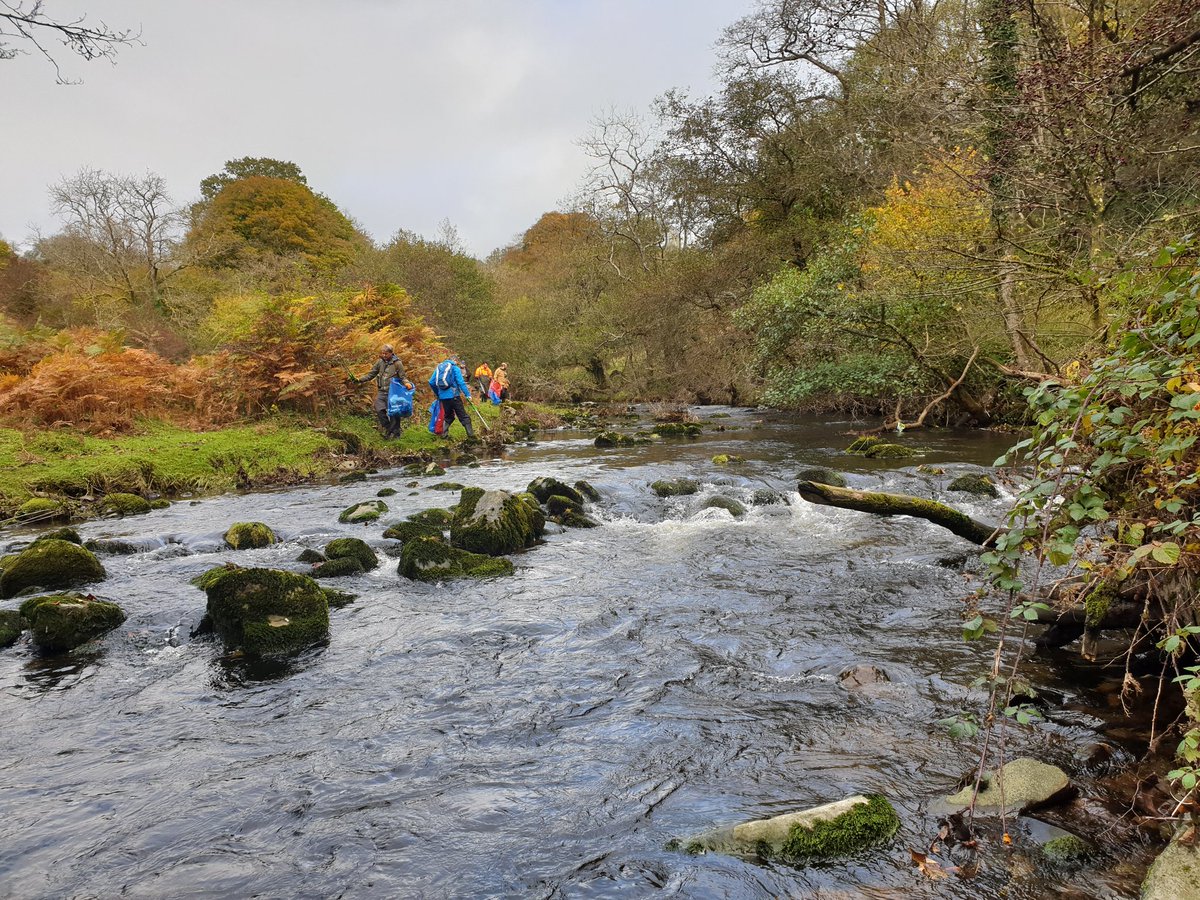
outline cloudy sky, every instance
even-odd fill
[[[122,49],[116,67],[58,53],[65,76],[84,80],[81,85],[57,85],[50,64],[33,55],[0,62],[5,122],[0,138],[0,237],[22,244],[37,230],[54,231],[46,186],[87,166],[125,173],[158,172],[181,203],[198,197],[198,182],[234,157],[268,156],[297,162],[315,189],[329,195],[379,240],[403,227],[432,237],[443,218],[453,222],[471,251],[481,256],[509,241],[571,194],[588,165],[576,143],[594,116],[610,108],[646,110],[654,97],[672,86],[707,94],[713,87],[714,44],[723,27],[753,8],[752,0],[146,0],[45,0],[46,11],[58,18],[86,11],[90,20],[141,30],[145,46]]]

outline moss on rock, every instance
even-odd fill
[[[338,482],[342,484],[359,483],[367,481],[367,474],[363,471],[352,471],[338,476]]]
[[[332,558],[315,566],[312,572],[314,578],[342,577],[364,573],[364,568],[359,559],[353,556],[347,556],[340,558]]]
[[[166,509],[171,506],[171,502],[164,498],[158,498],[150,501],[151,510],[157,510]]]
[[[745,515],[746,511],[745,507],[739,501],[723,496],[713,496],[706,501],[703,508],[706,509],[722,509],[729,512],[734,518],[739,518]]]
[[[277,539],[272,529],[262,522],[244,522],[232,524],[223,537],[225,542],[233,550],[256,549],[263,548],[274,544]]]
[[[150,502],[137,494],[120,492],[105,494],[99,505],[100,510],[106,515],[127,516],[143,514],[150,512],[152,508]]]
[[[322,587],[321,589],[325,597],[330,608],[342,608],[352,603],[357,599],[357,595],[336,589]]]
[[[630,446],[651,443],[650,438],[630,436],[616,431],[603,431],[594,438],[594,445],[598,448],[607,448],[623,446]]]
[[[17,641],[24,627],[24,620],[19,610],[0,610],[0,648],[9,647]]]
[[[569,511],[579,513],[583,513],[583,508],[581,504],[568,497],[556,494],[549,497],[546,502],[546,508],[548,513],[552,516],[561,516]]]
[[[1081,838],[1072,834],[1066,834],[1051,839],[1041,846],[1041,851],[1048,861],[1055,864],[1073,863],[1087,858],[1092,852],[1091,846]]]
[[[845,477],[841,474],[829,468],[817,466],[801,469],[797,474],[797,481],[807,481],[837,487],[846,488],[847,484]]]
[[[880,795],[868,795],[866,804],[858,804],[835,818],[816,822],[810,828],[798,823],[792,826],[781,850],[781,856],[789,861],[806,863],[837,859],[886,842],[899,830],[900,822],[898,815],[889,801]]]
[[[1085,625],[1090,628],[1100,628],[1112,604],[1117,598],[1117,594],[1113,585],[1103,580],[1099,585],[1090,592],[1085,599]]]
[[[477,488],[468,488],[463,491],[450,528],[450,544],[459,549],[491,556],[502,556],[530,546],[537,538],[537,529],[529,504],[507,491],[487,491]]]
[[[572,509],[568,509],[561,515],[556,517],[556,521],[567,527],[578,528],[592,528],[599,527],[600,523],[580,511]]]
[[[85,547],[95,553],[107,555],[130,555],[140,552],[140,548],[130,542],[117,539],[95,539],[86,542]]]
[[[410,579],[426,581],[437,581],[463,577],[486,578],[512,574],[514,570],[512,563],[505,559],[473,553],[450,546],[440,541],[424,539],[405,542],[398,568],[399,574]]]
[[[107,576],[104,567],[92,552],[70,541],[47,539],[36,542],[5,564],[0,574],[0,598],[11,597],[30,587],[40,587],[50,589],[62,589],[102,580]]]
[[[311,577],[270,569],[246,568],[233,570],[218,578],[207,589],[208,601],[207,610],[216,631],[231,648],[240,648],[247,656],[257,658],[284,656],[326,640],[329,627],[328,601],[322,588]]]
[[[415,522],[401,522],[389,526],[383,533],[384,538],[396,540],[403,542],[421,538],[429,538],[437,540],[443,540],[443,528],[435,526],[426,525]]]
[[[741,456],[725,454],[718,454],[713,456],[711,461],[717,465],[727,465],[744,463],[745,459]]]
[[[599,502],[602,498],[600,492],[589,482],[585,480],[577,480],[574,484],[575,488],[585,500],[592,502]]]
[[[324,562],[327,558],[322,553],[314,549],[306,548],[297,556],[297,561],[302,563],[315,564]]]
[[[844,451],[849,454],[865,455],[869,449],[886,442],[881,437],[868,435],[857,437]]]
[[[432,508],[408,516],[406,521],[441,529],[449,528],[454,518],[454,509]]]
[[[429,487],[430,490],[447,491],[462,491],[465,485],[455,482],[445,481],[434,484]]]
[[[701,425],[696,423],[673,422],[675,423],[662,423],[655,425],[654,432],[660,436],[665,437],[697,437],[702,433],[703,429]]]
[[[546,503],[551,496],[557,495],[569,498],[579,505],[583,505],[584,497],[579,491],[559,480],[551,477],[541,477],[531,481],[525,490],[531,494],[541,503]]]
[[[964,474],[956,478],[949,483],[946,490],[966,493],[993,498],[999,497],[999,492],[988,476],[977,474]]]
[[[381,500],[371,500],[359,503],[347,508],[340,513],[338,521],[343,524],[364,524],[376,521],[381,516],[388,511],[388,506]]]
[[[377,492],[376,496],[382,498],[393,496],[397,494],[396,488],[386,487],[381,489]]]
[[[64,527],[39,535],[34,541],[34,543],[45,540],[64,540],[82,546],[83,542],[81,537],[75,529],[68,527]]]
[[[213,586],[222,578],[235,572],[242,571],[242,567],[232,563],[228,563],[211,568],[191,579],[190,583],[195,586],[206,591]]]
[[[43,522],[68,521],[71,516],[71,510],[65,503],[53,499],[36,497],[26,501],[19,506],[14,518],[21,522]]]
[[[916,455],[915,451],[907,447],[898,444],[890,443],[877,443],[867,449],[864,454],[867,458],[876,459],[888,459],[909,458]]]
[[[49,652],[67,652],[114,629],[125,621],[126,615],[116,604],[76,594],[41,597],[37,604],[30,604],[28,613],[21,612],[29,623],[34,644],[41,650]]]
[[[700,487],[699,482],[686,478],[680,478],[669,480],[660,480],[653,482],[650,486],[656,495],[663,498],[674,496],[691,495],[697,493]]]
[[[357,538],[338,538],[328,543],[324,549],[324,553],[327,559],[331,561],[346,558],[352,558],[357,560],[362,570],[368,571],[377,567],[379,563],[378,557],[369,545]]]

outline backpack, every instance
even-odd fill
[[[406,387],[400,379],[393,378],[390,384],[387,405],[388,416],[410,417],[413,412],[413,404],[414,390]]]
[[[445,390],[454,387],[455,381],[453,377],[453,362],[447,361],[439,365],[435,371],[433,377],[434,387],[440,390]]]
[[[434,400],[430,408],[430,416],[429,431],[436,435],[440,435],[444,434],[446,430],[445,413],[440,400]]]

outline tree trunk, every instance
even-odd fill
[[[976,520],[942,503],[910,496],[839,488],[809,481],[799,482],[798,490],[802,499],[812,503],[867,512],[882,516],[905,515],[924,519],[947,529],[953,533],[983,547],[991,546],[1002,529]]]
[[[1033,371],[1039,366],[1026,332],[1026,324],[1016,296],[1016,285],[1017,265],[1010,255],[1002,262],[998,291],[1002,313],[1018,370]]]

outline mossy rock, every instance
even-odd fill
[[[697,437],[702,433],[703,429],[701,425],[697,423],[680,423],[663,423],[655,425],[654,432],[660,436],[665,437]]]
[[[311,574],[315,578],[341,577],[362,574],[365,570],[359,559],[353,556],[348,556],[340,558],[333,558],[315,566]]]
[[[408,475],[421,475],[424,471],[425,465],[421,463],[412,463],[404,466],[401,470],[402,473]]]
[[[404,543],[398,570],[400,575],[411,579],[434,582],[462,577],[487,578],[513,574],[514,569],[512,563],[506,559],[473,553],[450,546],[440,541],[428,539],[418,539]]]
[[[270,527],[260,522],[245,522],[232,524],[223,537],[225,542],[233,550],[256,549],[261,549],[276,543],[276,536]]]
[[[449,528],[454,519],[455,509],[430,508],[408,516],[406,521],[441,529]]]
[[[40,535],[35,539],[33,543],[45,540],[64,540],[82,546],[83,542],[81,537],[75,529],[67,527],[63,527]]]
[[[1090,844],[1081,838],[1073,834],[1064,834],[1047,841],[1041,847],[1042,855],[1051,863],[1057,865],[1069,864],[1082,861],[1092,854],[1093,850]]]
[[[700,488],[700,483],[692,479],[680,478],[669,480],[659,480],[652,483],[651,488],[657,496],[664,498],[674,496],[691,495],[697,493]]]
[[[577,528],[592,528],[599,527],[600,523],[580,511],[573,509],[568,509],[561,515],[556,517],[556,521],[566,527]]]
[[[532,512],[528,504],[514,494],[499,490],[485,491],[479,488],[468,488],[463,491],[450,528],[450,546],[474,553],[485,554],[489,556],[502,556],[532,545],[537,540],[537,530]]]
[[[207,611],[217,632],[230,648],[240,648],[249,658],[266,658],[288,655],[326,640],[329,628],[329,607],[325,592],[312,578],[294,573],[262,568],[233,569],[217,579],[207,588]]]
[[[326,561],[326,557],[319,551],[309,548],[304,548],[297,558],[298,562],[313,564],[321,563]]]
[[[845,452],[849,454],[866,455],[868,450],[878,445],[885,443],[884,439],[878,436],[867,435],[858,437],[846,448]]]
[[[787,505],[788,501],[783,495],[776,491],[766,488],[758,488],[752,493],[751,500],[751,504],[755,506]]]
[[[598,448],[607,448],[640,445],[650,443],[650,437],[636,437],[613,431],[603,431],[594,438],[594,445]]]
[[[371,500],[359,503],[349,507],[342,511],[338,519],[339,523],[346,524],[366,524],[375,521],[388,511],[388,506],[381,500]]]
[[[901,828],[899,817],[891,803],[881,795],[869,795],[865,804],[860,804],[831,819],[815,822],[810,826],[800,823],[793,824],[779,854],[786,860],[795,863],[808,863],[839,859],[888,841]]]
[[[424,466],[421,470],[420,474],[429,477],[438,477],[446,475],[446,469],[442,466],[436,463],[431,462]]]
[[[429,487],[430,490],[447,491],[461,491],[465,485],[455,482],[444,481],[446,482],[440,482]]]
[[[916,452],[909,448],[904,446],[892,443],[877,443],[867,449],[864,454],[867,458],[876,459],[890,459],[909,458],[915,456]]]
[[[342,608],[352,603],[357,599],[357,595],[336,589],[322,587],[321,589],[330,608]]]
[[[1143,900],[1196,900],[1200,895],[1200,847],[1193,841],[1184,843],[1177,836],[1157,858],[1148,871],[1142,885],[1140,896]]]
[[[416,522],[401,522],[389,526],[383,533],[384,538],[405,542],[421,538],[429,538],[437,540],[443,540],[443,529],[439,527],[421,524]]]
[[[925,474],[937,476],[945,475],[945,468],[928,464],[921,464],[916,467],[916,471]]]
[[[976,814],[998,813],[1002,808],[1019,812],[1047,805],[1070,795],[1073,790],[1068,776],[1058,767],[1030,758],[1023,757],[1012,760],[1000,769],[987,773],[974,803]],[[972,801],[972,786],[967,786],[956,794],[945,798],[944,805],[956,809],[966,807]]]
[[[581,504],[568,497],[560,495],[551,495],[546,502],[546,508],[551,517],[561,516],[568,512],[583,513],[583,508]]]
[[[171,506],[171,502],[164,498],[158,498],[150,501],[151,510],[160,510],[169,508]]]
[[[102,580],[106,577],[105,568],[90,550],[69,541],[48,539],[36,542],[5,564],[0,574],[0,598],[11,597],[30,587],[39,587],[53,590],[73,587]]]
[[[136,494],[121,492],[113,492],[105,495],[99,503],[99,508],[101,512],[108,515],[127,516],[144,514],[150,512],[152,508],[150,502],[144,498]]]
[[[962,492],[992,498],[999,498],[999,492],[988,476],[976,474],[965,474],[953,479],[947,487],[948,491]]]
[[[140,548],[130,542],[117,539],[95,539],[86,542],[85,547],[95,553],[112,556],[121,555],[131,555],[140,552]]]
[[[376,496],[382,498],[393,496],[397,494],[397,490],[390,487],[386,487],[381,489],[377,492]]]
[[[584,499],[591,502],[599,502],[602,498],[600,492],[589,482],[585,480],[577,480],[574,484],[575,488]]]
[[[831,469],[824,467],[806,467],[797,473],[797,480],[803,482],[812,482],[840,488],[847,488],[847,482],[843,475]]]
[[[21,613],[17,610],[0,610],[0,649],[8,647],[17,641],[24,627],[24,620]]]
[[[353,471],[342,474],[338,478],[338,482],[341,484],[359,483],[367,481],[367,474],[363,471]]]
[[[579,505],[584,504],[584,497],[579,491],[559,480],[551,477],[540,477],[530,482],[525,491],[533,495],[541,503],[546,503],[550,497],[556,495],[569,498]]]
[[[715,496],[708,499],[704,504],[703,509],[722,509],[728,511],[734,518],[740,518],[746,514],[746,510],[743,504],[734,499],[722,496]]]
[[[328,543],[324,549],[325,557],[331,561],[347,558],[356,559],[363,571],[368,571],[377,567],[379,563],[378,557],[369,545],[357,538],[338,538]]]
[[[195,586],[206,591],[224,577],[235,572],[242,571],[243,567],[230,563],[225,564],[211,568],[191,579],[190,583]]]
[[[126,619],[125,613],[116,604],[80,595],[54,595],[41,598],[39,602],[31,607],[27,616],[34,644],[42,651],[56,653],[68,652],[120,626]]]
[[[532,494],[528,492],[522,492],[516,495],[519,499],[526,503],[530,510],[533,521],[535,536],[540,537],[544,534],[545,530],[546,518],[540,505],[536,497]]]
[[[745,459],[741,456],[726,454],[719,454],[712,457],[711,462],[717,465],[731,465],[744,463]]]
[[[19,506],[14,517],[19,522],[43,522],[68,521],[71,516],[71,511],[67,504],[60,501],[48,498],[33,498],[26,501]]]

